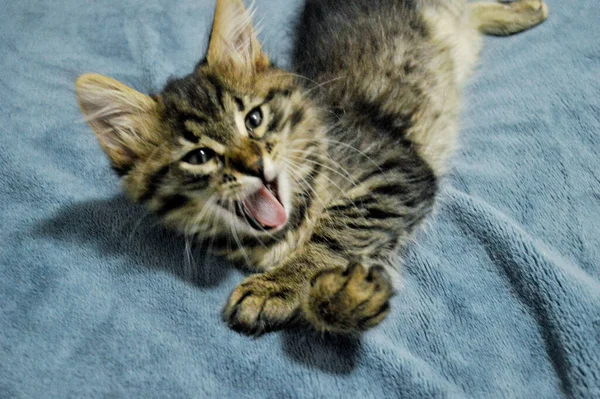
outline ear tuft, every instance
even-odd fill
[[[217,0],[217,3],[207,58],[208,64],[213,65],[224,64],[245,72],[256,73],[268,67],[269,61],[267,56],[263,52],[252,25],[252,13],[246,10],[241,0]]]
[[[76,91],[79,105],[85,119],[92,128],[105,152],[111,160],[113,168],[120,170],[125,170],[131,168],[137,159],[144,157],[153,146],[157,118],[156,103],[153,99],[113,79],[97,74],[86,74],[79,77],[76,82]]]

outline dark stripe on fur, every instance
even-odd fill
[[[368,101],[357,101],[355,104],[355,111],[359,117],[360,115],[366,117],[371,124],[379,129],[389,132],[395,132],[398,137],[402,137],[405,131],[412,125],[411,118],[412,116],[410,112],[403,115],[393,114],[386,113],[382,111],[382,106],[388,99],[386,98],[376,102]]]
[[[405,215],[393,211],[377,208],[366,208],[368,217],[374,219],[380,219],[401,218],[405,216]]]
[[[243,102],[240,98],[236,97],[234,97],[234,100],[237,106],[239,111],[242,112],[244,111],[245,107],[245,106]]]
[[[283,118],[283,114],[278,110],[272,110],[272,117],[267,129],[268,129],[269,132],[274,132],[280,130],[280,128],[281,122]]]
[[[293,128],[297,125],[303,120],[304,116],[304,110],[300,108],[295,110],[294,111],[291,116],[289,120],[290,120],[291,127]]]
[[[312,190],[306,189],[301,195],[302,201],[300,205],[295,208],[292,214],[289,219],[290,228],[295,230],[301,227],[307,212],[310,208],[314,200]],[[322,166],[318,164],[313,164],[313,168],[305,179],[307,186],[312,187],[312,185],[317,176],[322,172]],[[312,161],[309,157],[308,162]]]
[[[177,121],[177,127],[176,131],[180,132],[186,140],[196,144],[199,142],[199,138],[190,130],[188,128],[185,123],[189,122],[194,123],[202,126],[207,124],[208,120],[205,118],[195,114],[180,112],[175,117]]]
[[[131,165],[117,166],[111,165],[112,170],[120,177],[124,177],[125,176],[131,171],[132,167]]]
[[[186,205],[189,201],[189,199],[182,195],[176,194],[167,197],[163,199],[163,202],[160,208],[156,212],[157,215],[161,217],[169,213]]]
[[[379,194],[387,196],[402,196],[407,195],[411,192],[405,185],[396,183],[388,183],[390,184],[385,184],[377,186],[371,189],[374,194]]]
[[[266,97],[264,101],[264,103],[267,103],[273,100],[277,92],[277,90],[275,89],[271,89]]]
[[[396,169],[402,167],[402,160],[399,158],[393,158],[389,159],[378,165],[358,178],[359,182],[364,182],[375,176],[377,176],[391,172]]]
[[[183,181],[183,185],[186,190],[203,190],[207,188],[210,182],[210,175],[187,175]]]
[[[185,139],[195,144],[197,144],[199,141],[199,137],[197,137],[194,133],[190,131],[186,128],[184,128],[183,130],[182,128],[182,133]]]
[[[311,242],[315,244],[320,244],[325,246],[331,250],[335,252],[341,252],[345,249],[338,240],[330,236],[322,234],[316,233],[311,238]]]
[[[211,83],[215,91],[215,95],[217,102],[219,106],[222,110],[225,110],[224,99],[223,88],[221,84],[217,78],[211,75],[207,76],[207,78],[210,83]]]
[[[153,198],[159,186],[161,185],[164,178],[168,173],[170,169],[170,165],[164,166],[151,176],[148,181],[148,185],[144,193],[139,200],[142,203],[146,202]]]
[[[277,96],[289,97],[291,94],[291,90],[288,89],[274,88],[270,90],[265,98],[264,103],[268,103],[270,102]]]
[[[377,202],[376,198],[370,194],[350,199],[348,199],[349,202],[328,207],[325,211],[332,212],[342,212],[346,211],[350,209],[357,209],[358,206],[362,206],[370,204]]]

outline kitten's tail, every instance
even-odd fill
[[[521,32],[531,28],[545,21],[548,15],[548,6],[541,0],[521,0],[505,4],[501,3],[487,2],[473,3],[469,4],[471,15],[471,20],[473,24],[481,33],[490,35],[505,36]]]

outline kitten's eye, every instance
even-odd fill
[[[182,158],[182,161],[192,165],[200,165],[206,163],[216,156],[214,151],[208,148],[200,148],[190,152]]]
[[[263,119],[263,115],[261,109],[257,107],[248,113],[246,117],[245,122],[246,128],[250,131],[251,131],[259,127],[262,123]]]

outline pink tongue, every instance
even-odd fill
[[[264,185],[260,190],[245,199],[244,204],[250,214],[264,227],[276,228],[282,225],[287,221],[287,216],[283,207],[270,190],[269,191]]]

